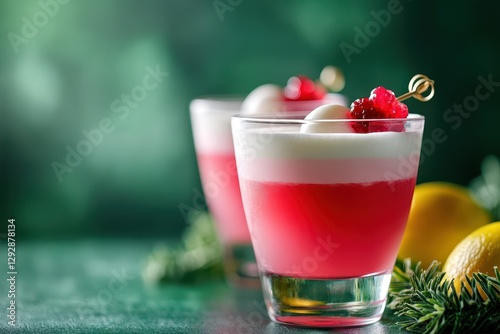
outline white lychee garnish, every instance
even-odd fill
[[[281,111],[283,99],[282,94],[282,89],[280,86],[272,84],[264,84],[254,89],[246,98],[243,102],[242,107],[243,113],[250,114],[267,114]]]
[[[321,106],[315,109],[305,117],[305,121],[328,120],[336,120],[334,119],[344,120],[349,118],[348,116],[350,112],[348,108],[340,105],[330,104]],[[319,123],[302,124],[300,132],[303,133],[350,133],[354,132],[348,122],[326,122],[322,123],[318,122]]]

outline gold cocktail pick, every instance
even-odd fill
[[[322,71],[320,75],[319,82],[321,84],[326,88],[333,92],[340,92],[344,88],[345,84],[345,80],[344,75],[341,69],[337,67],[333,66],[326,66]]]
[[[410,81],[408,87],[409,92],[406,93],[396,98],[399,102],[407,99],[413,97],[418,100],[424,102],[429,101],[434,95],[434,81],[430,79],[426,76],[422,74],[416,74]],[[426,97],[422,94],[429,90],[430,87],[430,91]]]

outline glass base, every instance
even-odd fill
[[[304,279],[264,273],[261,277],[264,296],[269,316],[273,321],[283,324],[308,327],[340,327],[366,325],[376,322],[381,318],[384,311],[391,277],[390,273],[350,279]]]
[[[234,244],[225,247],[225,259],[224,263],[226,276],[230,284],[239,287],[246,287],[259,288],[260,286],[259,274],[253,249],[251,244]]]

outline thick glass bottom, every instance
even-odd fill
[[[269,316],[274,322],[291,325],[309,327],[340,327],[366,325],[376,322],[381,318],[384,311],[391,277],[390,273],[357,278],[343,279],[304,279],[264,273],[261,277],[264,296]]]
[[[253,249],[252,244],[233,244],[225,247],[225,258],[224,263],[227,280],[232,285],[239,287],[251,287],[256,288],[260,287],[259,274]]]

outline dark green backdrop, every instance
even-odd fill
[[[414,100],[408,103],[411,111],[425,114],[427,144],[418,182],[434,180],[450,181],[465,185],[478,174],[480,161],[488,154],[500,155],[500,88],[494,84],[476,90],[482,79],[500,83],[500,6],[494,1],[330,1],[181,0],[177,1],[79,0],[1,0],[0,5],[0,79],[1,197],[1,230],[9,217],[17,218],[18,238],[55,238],[71,236],[176,236],[186,227],[178,205],[191,205],[196,189],[200,189],[188,112],[189,101],[200,94],[245,94],[258,85],[269,82],[283,85],[291,74],[304,74],[316,78],[324,65],[333,64],[344,70],[348,82],[343,92],[351,98],[366,96],[374,86],[383,85],[403,94],[410,77],[422,72],[436,81],[436,97],[425,105]],[[80,161],[73,156],[72,169],[60,169],[68,153],[86,139],[86,132],[96,145],[79,148],[90,153]],[[432,141],[432,132],[441,128],[447,138],[441,142]],[[464,102],[469,110],[456,111]],[[54,171],[54,161],[59,168],[60,179]],[[126,101],[129,94],[135,94],[135,99]]]

